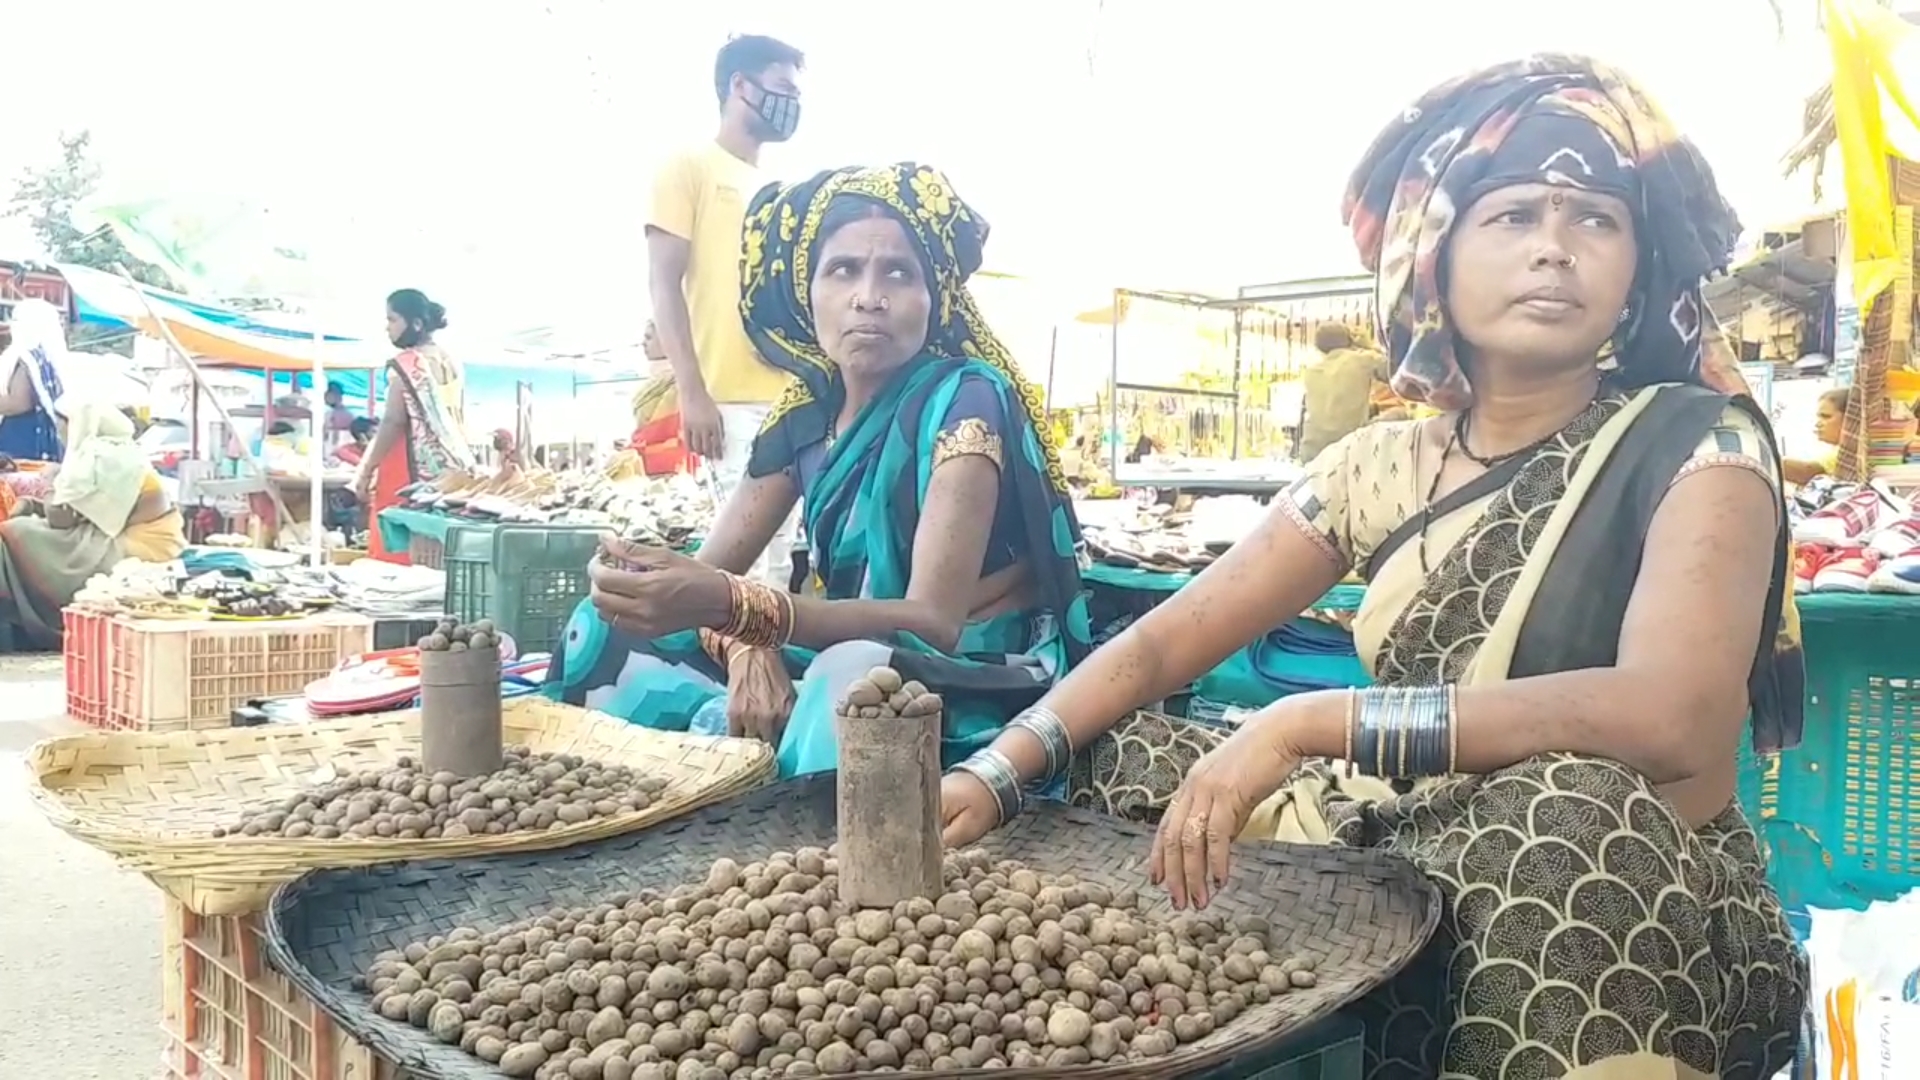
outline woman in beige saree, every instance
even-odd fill
[[[1500,66],[1435,88],[1385,129],[1354,176],[1347,209],[1363,260],[1378,274],[1377,300],[1399,395],[1443,410],[1437,417],[1363,427],[1319,456],[1258,532],[1090,658],[942,787],[949,843],[966,843],[1018,808],[1020,790],[1129,710],[1172,693],[1356,569],[1370,582],[1353,630],[1375,687],[1288,696],[1249,720],[1190,772],[1160,825],[1150,871],[1180,907],[1205,905],[1225,881],[1231,840],[1251,836],[1371,846],[1410,858],[1439,886],[1447,905],[1436,938],[1409,968],[1363,1002],[1370,1080],[1767,1078],[1790,1062],[1806,992],[1806,970],[1734,792],[1739,740],[1765,752],[1798,742],[1804,679],[1786,574],[1788,550],[1777,453],[1765,418],[1724,367],[1703,356],[1702,277],[1724,268],[1739,227],[1698,154],[1621,75],[1583,58],[1551,56]]]

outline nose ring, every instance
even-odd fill
[[[873,305],[873,310],[886,311],[890,309],[890,297],[883,296],[878,298]],[[867,306],[863,301],[861,297],[856,294],[851,299],[851,307],[856,310],[867,310]]]
[[[1573,254],[1567,254],[1559,260],[1561,266],[1566,269],[1573,269],[1577,263],[1577,256]]]

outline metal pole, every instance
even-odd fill
[[[324,336],[316,317],[313,332],[314,356],[312,362],[313,397],[309,397],[310,455],[309,465],[310,563],[316,569],[326,564],[324,545],[324,501],[325,421],[321,412],[324,402],[326,371],[324,359]]]

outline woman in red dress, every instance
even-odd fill
[[[354,491],[361,504],[368,508],[370,529],[369,552],[373,558],[400,563],[408,562],[405,552],[387,552],[377,523],[380,510],[399,504],[401,491],[414,483],[431,480],[449,471],[473,467],[462,425],[463,371],[434,341],[434,333],[447,325],[445,308],[416,289],[400,289],[387,299],[387,330],[390,341],[401,350],[388,364],[389,392],[381,418],[357,473]]]

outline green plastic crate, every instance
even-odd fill
[[[1920,886],[1920,597],[1822,594],[1799,601],[1808,669],[1806,729],[1800,747],[1761,759],[1742,749],[1739,795],[1770,853],[1769,876],[1802,929],[1805,908],[1860,908],[1875,900],[1889,900]]]
[[[452,526],[445,542],[445,565],[448,613],[466,622],[487,618],[512,637],[521,654],[551,651],[561,642],[573,611],[589,592],[588,567],[605,529],[582,526],[488,525]]]

